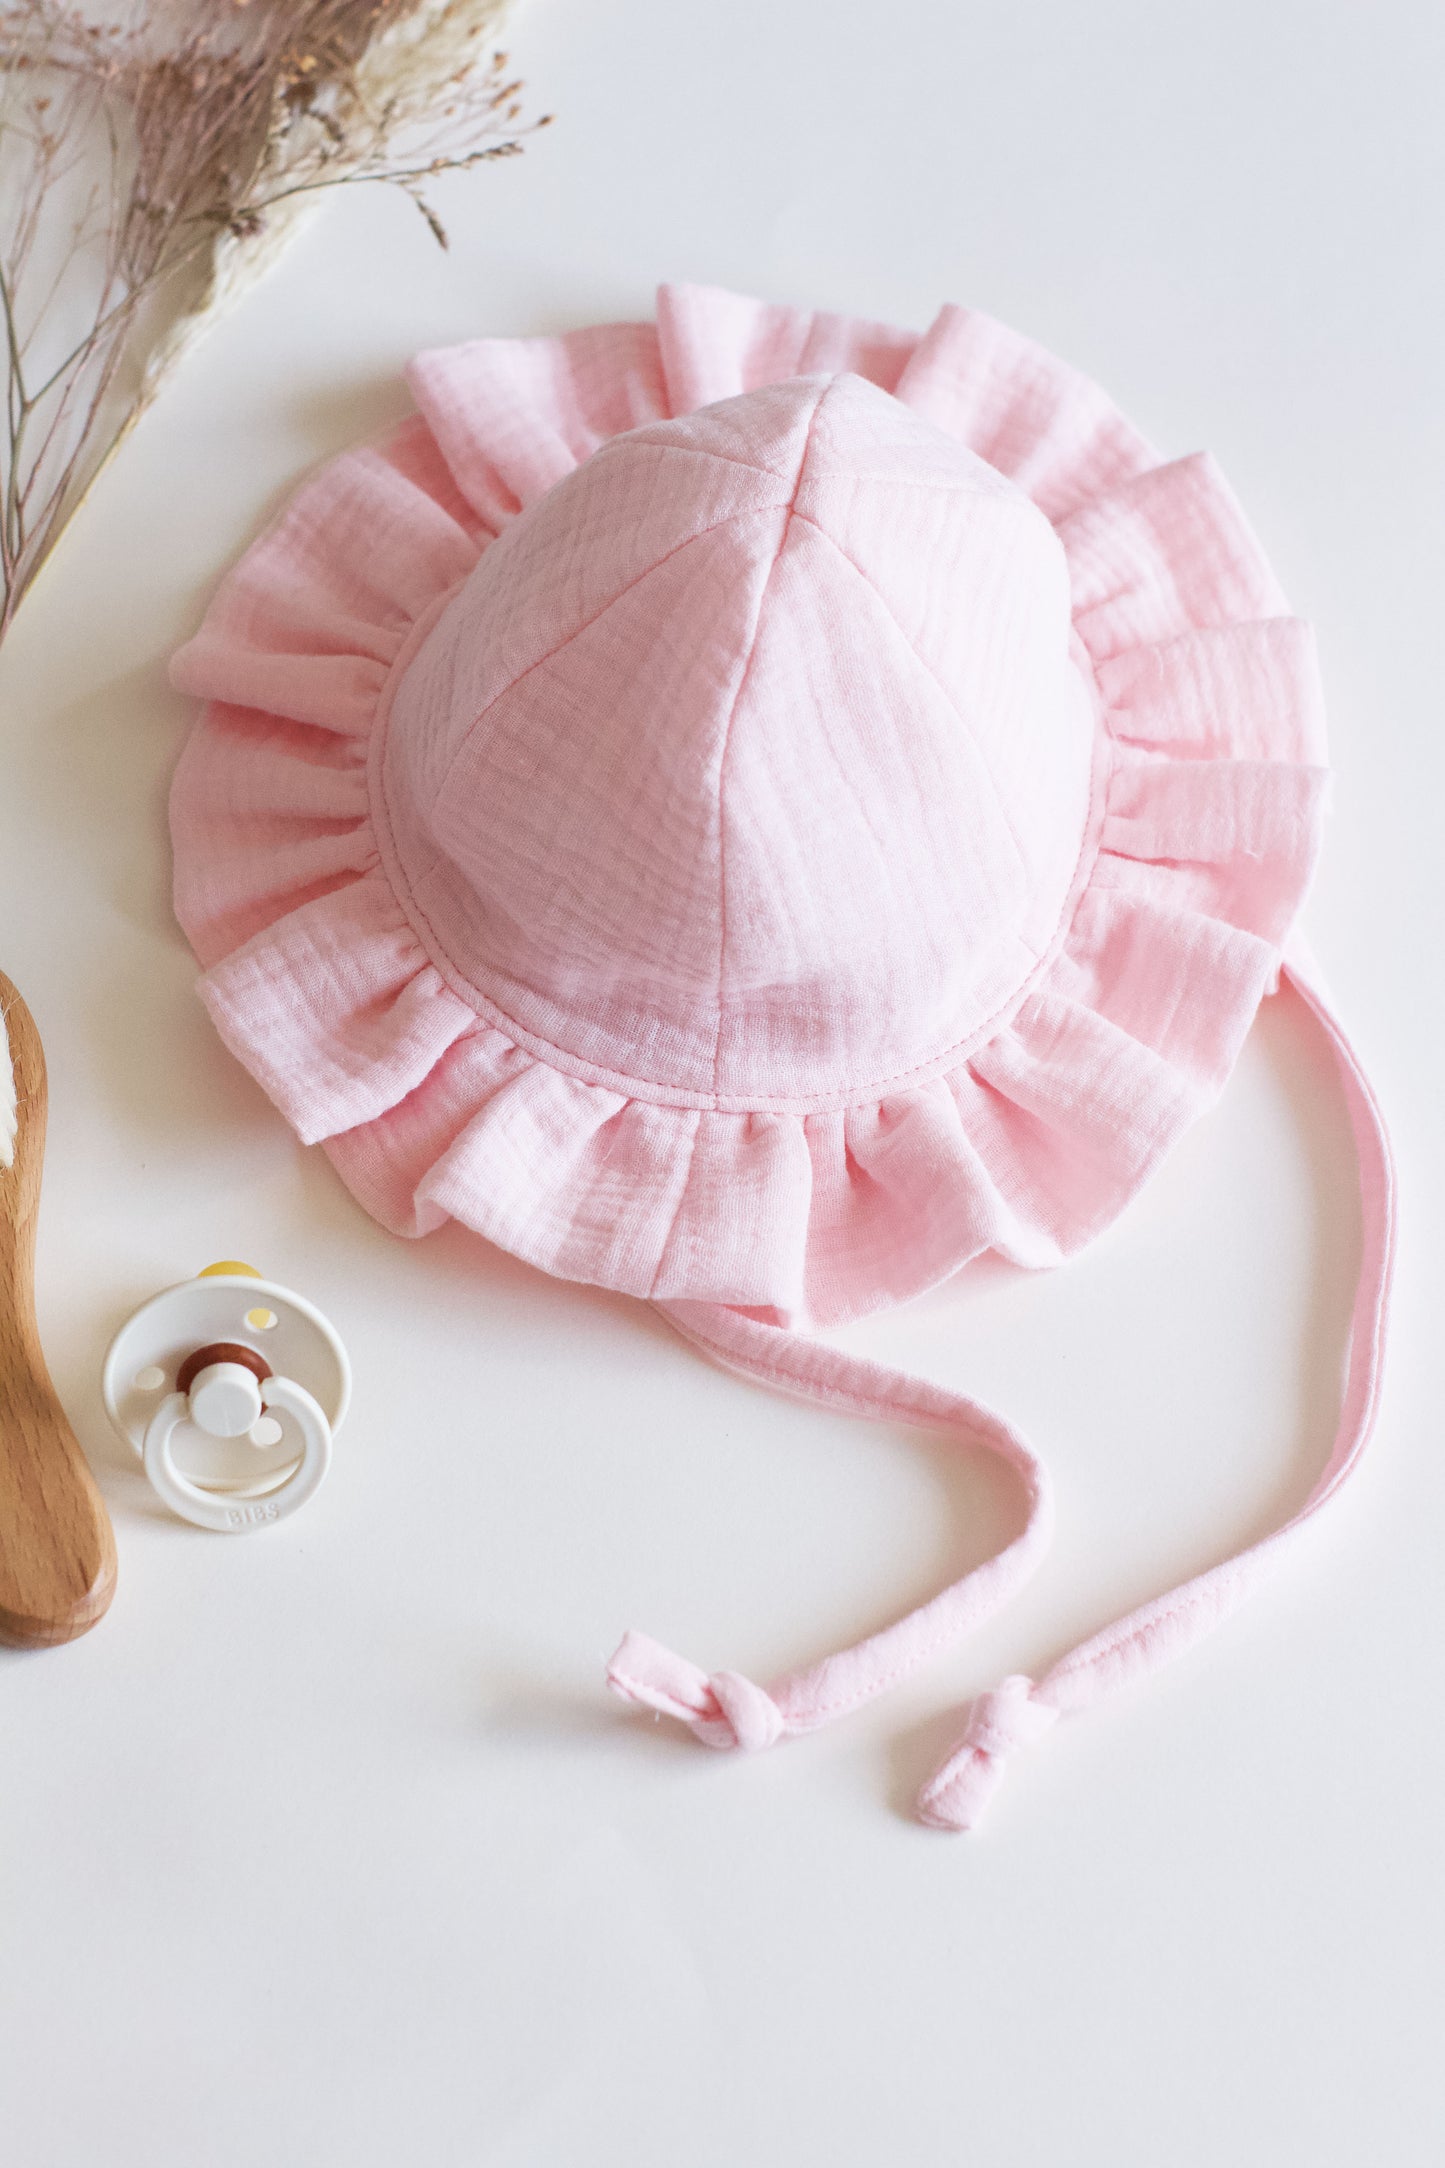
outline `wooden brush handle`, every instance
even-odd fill
[[[103,1501],[53,1388],[39,1342],[34,1309],[33,1262],[46,1124],[47,1090],[43,1050],[33,1019],[11,982],[0,973],[0,996],[14,1069],[18,1119],[14,1162],[0,1171],[0,1641],[29,1648],[63,1643],[87,1631],[107,1610],[114,1590],[116,1562],[113,1533]]]

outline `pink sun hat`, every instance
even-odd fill
[[[224,1040],[381,1223],[415,1237],[454,1218],[545,1271],[647,1298],[715,1360],[815,1402],[937,1428],[1002,1455],[1021,1480],[1022,1527],[1000,1554],[882,1633],[766,1688],[627,1635],[608,1672],[615,1689],[722,1746],[761,1747],[859,1706],[987,1617],[1036,1565],[1049,1533],[1048,1483],[1027,1442],[978,1404],[808,1336],[928,1289],[986,1252],[1037,1268],[1072,1256],[1122,1210],[1181,1131],[1219,1095],[1262,998],[1288,976],[1316,1021],[1351,1105],[1366,1231],[1338,1438],[1312,1498],[1288,1526],[1060,1658],[981,1697],[919,1810],[935,1826],[973,1827],[1011,1751],[1196,1638],[1235,1604],[1353,1465],[1374,1418],[1388,1287],[1394,1188],[1379,1109],[1298,948],[1294,927],[1319,845],[1326,759],[1314,653],[1220,473],[1206,456],[1164,463],[1090,382],[981,314],[946,307],[926,335],[677,286],[660,290],[656,321],[427,353],[409,371],[419,413],[391,436],[323,468],[227,578],[173,676],[205,701],[173,784],[177,913],[204,968],[201,994]]]

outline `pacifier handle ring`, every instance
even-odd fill
[[[237,1533],[286,1518],[307,1502],[325,1478],[331,1459],[332,1429],[321,1407],[305,1389],[290,1379],[271,1377],[262,1385],[262,1403],[292,1416],[303,1440],[302,1457],[282,1483],[266,1494],[242,1502],[235,1493],[213,1492],[193,1483],[176,1468],[173,1451],[174,1432],[190,1411],[187,1394],[171,1393],[157,1410],[146,1430],[143,1451],[145,1473],[158,1496],[179,1516],[192,1524],[219,1532]]]

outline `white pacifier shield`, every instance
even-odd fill
[[[350,1396],[350,1367],[344,1346],[330,1323],[316,1307],[288,1289],[248,1273],[210,1272],[163,1291],[137,1310],[116,1335],[104,1361],[103,1398],[112,1424],[142,1460],[154,1487],[172,1509],[195,1524],[230,1532],[266,1524],[290,1515],[315,1492],[329,1465],[331,1439],[344,1418]],[[243,1361],[220,1358],[192,1377],[188,1395],[176,1389],[181,1366],[210,1346],[257,1355],[264,1379]],[[237,1439],[251,1439],[242,1450],[253,1469],[238,1477],[234,1470]]]

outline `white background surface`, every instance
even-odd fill
[[[966,2163],[995,2168],[1433,2168],[1445,2155],[1441,2099],[1442,1477],[1438,1440],[1442,851],[1442,22],[1429,5],[972,5],[536,0],[512,39],[536,105],[560,116],[520,161],[447,186],[448,257],[405,202],[374,193],[335,203],[173,386],[98,493],[25,611],[0,673],[0,955],[42,1024],[53,1084],[40,1306],[52,1368],[115,1514],[122,1576],[110,1618],[68,1650],[0,1659],[0,2109],[12,2168],[484,2168],[859,2168]],[[857,1720],[754,1761],[708,1754],[609,1701],[600,1668],[626,1623],[761,1677],[881,1622],[988,1547],[998,1494],[939,1447],[790,1406],[708,1370],[639,1305],[548,1281],[453,1230],[413,1248],[375,1230],[212,1038],[167,907],[163,793],[187,718],[163,671],[218,575],[308,464],[404,411],[399,366],[421,345],[646,313],[658,277],[691,277],[924,326],[945,297],[985,307],[1094,373],[1167,450],[1215,449],[1323,644],[1338,774],[1332,834],[1309,925],[1393,1116],[1405,1183],[1405,1245],[1390,1386],[1375,1453],[1304,1559],[1198,1655],[1015,1761],[984,1833],[949,1840],[906,1817],[966,1698],[1258,1531],[1303,1493],[1326,1447],[1354,1257],[1347,1133],[1296,1018],[1266,1014],[1224,1103],[1092,1254],[1052,1280],[987,1271],[849,1337],[1005,1406],[1052,1460],[1061,1496],[1057,1547],[1032,1590],[975,1642]],[[353,1348],[357,1396],[328,1489],[283,1530],[229,1542],[166,1519],[105,1429],[96,1382],[105,1341],[133,1302],[220,1254],[247,1257],[326,1307]]]

